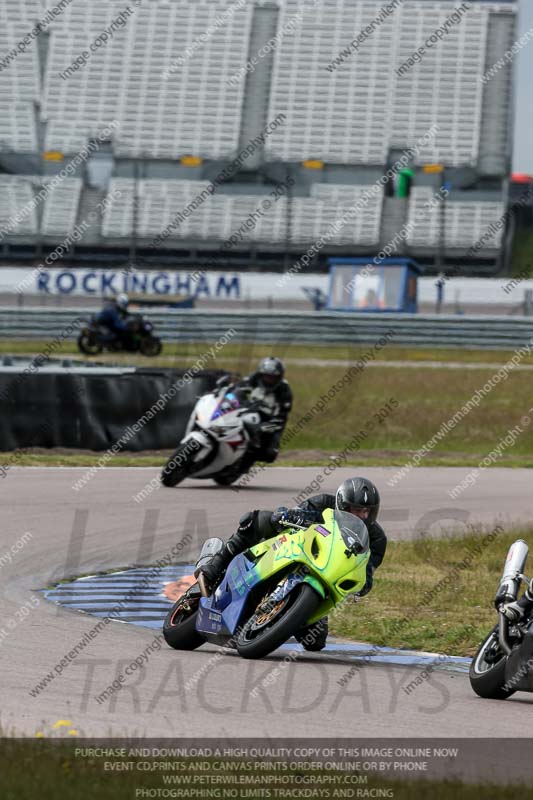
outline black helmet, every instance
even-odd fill
[[[273,357],[267,357],[261,361],[258,367],[258,371],[261,382],[265,388],[275,388],[283,378],[285,372],[283,363],[280,359]]]
[[[358,516],[356,509],[368,509],[369,513],[365,521],[372,523],[376,521],[379,512],[380,504],[380,496],[377,488],[372,481],[362,477],[353,477],[355,478],[345,480],[339,487],[336,494],[336,508],[343,511],[347,511],[353,513]]]

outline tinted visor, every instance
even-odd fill
[[[260,376],[262,382],[265,386],[274,387],[278,384],[280,380],[280,376],[276,375],[261,373]]]
[[[372,512],[372,507],[366,506],[358,506],[348,505],[347,511],[363,520],[365,520],[369,518]]]

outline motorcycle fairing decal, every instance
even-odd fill
[[[303,546],[304,542],[303,537],[293,536],[283,537],[286,542],[279,541],[277,547],[272,549],[276,551],[275,559],[276,561],[285,558],[301,557],[304,553]]]
[[[210,418],[210,422],[215,420],[220,416],[221,416],[220,412],[220,408],[223,401],[223,396],[217,403],[215,408]]]
[[[346,579],[355,580],[361,589],[366,581],[366,563],[369,557],[369,552],[347,559],[344,544],[339,547],[338,537],[338,529],[333,526],[333,511],[325,510],[326,520],[321,526],[313,525],[306,531],[288,530],[272,539],[264,541],[250,549],[256,559],[261,558],[255,565],[261,580],[294,561],[306,566],[312,571],[305,580],[324,597],[324,583],[329,587],[328,594],[338,602],[346,597],[346,592],[338,587]],[[322,527],[331,534],[326,537],[318,532],[316,527]],[[319,545],[319,553],[315,552],[313,545],[314,537]],[[286,542],[278,543],[285,536]]]
[[[225,578],[214,594],[209,597],[200,599],[200,607],[197,619],[196,627],[199,632],[233,634],[237,628],[250,591],[260,578],[253,562],[248,559],[241,553],[232,561]],[[218,623],[209,617],[209,612],[219,614],[222,623]]]
[[[331,532],[325,528],[319,525],[315,525],[315,530],[323,536],[326,537],[331,535]]]
[[[196,623],[196,629],[205,633],[212,633],[217,634],[223,632],[223,623],[221,614],[212,618],[212,613],[203,603],[204,598],[202,598],[199,606]]]
[[[240,404],[236,396],[232,393],[228,392],[220,398],[212,415],[211,422],[226,414],[239,408],[240,408]]]
[[[285,543],[287,540],[287,538],[284,534],[283,536],[275,541],[272,545],[272,550],[277,550],[280,546],[280,545]]]

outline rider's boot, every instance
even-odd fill
[[[328,633],[328,617],[326,616],[311,625],[301,628],[295,635],[296,640],[303,646],[306,651],[317,652],[323,649],[326,645]]]
[[[246,474],[250,470],[257,460],[258,454],[258,450],[255,448],[249,448],[242,457],[238,463],[239,473],[242,474]]]
[[[218,586],[222,579],[229,564],[234,557],[259,541],[260,535],[258,530],[257,519],[259,512],[253,511],[244,515],[241,519],[237,530],[224,545],[221,550],[214,555],[210,561],[198,568],[195,572],[195,578],[200,572],[204,575],[208,585],[213,590]]]

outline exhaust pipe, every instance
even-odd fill
[[[219,538],[213,537],[206,540],[203,545],[199,558],[196,564],[195,573],[202,596],[207,597],[210,595],[203,573],[198,571],[202,566],[210,561],[216,553],[218,553],[224,546],[224,542]]]
[[[524,571],[528,553],[528,546],[526,542],[522,540],[517,540],[511,546],[508,553],[498,591],[496,595],[496,601],[498,605],[502,603],[513,602],[517,599],[518,592],[521,581],[520,576]]]

